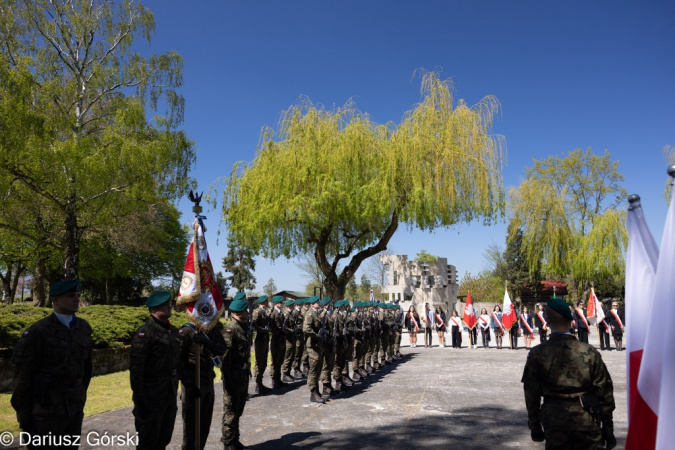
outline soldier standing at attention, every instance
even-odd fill
[[[257,299],[259,306],[253,311],[252,320],[256,334],[254,343],[255,361],[253,374],[255,379],[255,394],[263,394],[269,392],[270,388],[263,385],[263,376],[267,365],[267,361],[269,350],[269,318],[267,308],[269,303],[266,294]]]
[[[291,375],[291,371],[295,358],[295,335],[296,321],[295,302],[293,299],[289,299],[284,304],[286,308],[284,312],[284,328],[283,328],[285,347],[284,357],[282,369],[282,381],[286,383],[292,383],[296,380]]]
[[[326,297],[320,300],[320,306],[324,308],[320,315],[322,327],[325,331],[325,338],[323,341],[323,355],[321,359],[321,381],[323,386],[322,393],[324,398],[339,394],[332,387],[331,376],[335,362],[334,339],[333,334],[335,323],[331,312],[332,303],[330,297]]]
[[[305,303],[305,299],[299,299],[295,301],[296,306],[295,327],[295,334],[294,338],[295,342],[295,358],[293,362],[293,379],[300,380],[306,377],[301,370],[301,362],[304,351],[304,340],[302,331],[302,327],[304,322],[304,316],[306,312]]]
[[[163,291],[151,295],[146,303],[151,315],[150,319],[138,329],[132,338],[130,356],[130,381],[133,394],[135,425],[138,435],[138,450],[148,449],[155,450],[164,449],[171,441],[177,409],[176,403],[181,337],[177,330],[169,321],[171,314],[170,292]],[[188,395],[193,399],[199,396],[199,391],[193,383],[189,388]]]
[[[225,342],[222,334],[223,326],[218,320],[214,327],[206,333],[196,331],[194,324],[188,322],[178,330],[182,338],[179,368],[181,383],[181,389],[183,432],[182,450],[195,450],[195,421],[196,399],[200,397],[200,449],[204,448],[209,434],[215,397],[214,388],[215,366],[220,367],[220,358],[225,351]],[[197,352],[199,350],[200,362],[200,387],[196,388],[195,375],[195,368]]]
[[[553,299],[548,302],[546,314],[552,333],[549,340],[535,347],[529,352],[522,379],[528,416],[528,423],[533,441],[538,442],[545,440],[547,450],[562,449],[595,449],[604,442],[607,450],[616,447],[616,440],[613,433],[612,413],[615,408],[612,380],[598,351],[590,345],[577,340],[568,330],[574,316],[562,299]]]
[[[232,301],[229,308],[233,319],[225,328],[223,334],[226,346],[222,364],[223,402],[222,439],[226,450],[239,450],[245,448],[240,440],[239,420],[243,413],[248,395],[248,387],[250,372],[250,352],[251,342],[247,331],[248,311],[248,301],[240,299]]]
[[[33,436],[50,436],[56,448],[68,446],[80,436],[87,390],[92,374],[92,349],[91,328],[87,321],[76,317],[75,313],[79,310],[80,280],[71,280],[54,284],[50,290],[54,312],[29,327],[22,335],[14,350],[13,359],[16,368],[11,404],[16,411],[19,424],[22,430]]]
[[[394,318],[396,325],[394,336],[394,353],[397,358],[401,358],[400,347],[402,336],[402,330],[404,323],[404,314],[402,309],[399,304],[399,300],[395,298],[392,308],[394,312]]]
[[[309,357],[309,369],[307,385],[310,391],[310,402],[325,403],[318,391],[318,384],[321,367],[320,365],[323,354],[323,343],[319,335],[321,330],[321,320],[319,317],[320,312],[319,305],[319,296],[313,296],[307,301],[312,305],[305,317],[303,325],[303,331],[306,338],[305,347],[307,349]]]
[[[286,341],[284,333],[284,313],[280,306],[284,298],[280,296],[275,296],[272,298],[273,308],[270,317],[270,325],[272,336],[270,349],[272,360],[271,368],[272,372],[272,389],[278,389],[286,385],[281,379],[282,366],[284,359],[286,347]]]

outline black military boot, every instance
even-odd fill
[[[364,368],[360,368],[359,367],[358,372],[361,376],[362,379],[364,379],[370,375]]]
[[[271,389],[267,387],[261,382],[256,382],[255,393],[258,394],[264,394],[268,393]]]
[[[342,384],[342,382],[341,380],[337,380],[335,386],[335,388],[332,395],[337,395],[341,392],[346,391],[346,386]]]
[[[323,404],[325,403],[325,400],[319,395],[317,391],[312,391],[310,395],[310,402],[313,402]]]
[[[280,380],[273,380],[272,390],[273,389],[279,389],[284,387],[288,384]]]
[[[301,370],[302,374],[306,377],[308,376],[309,370],[308,366],[304,365],[303,366]]]
[[[326,398],[331,396],[334,395],[332,386],[330,385],[332,384],[323,383],[322,396],[322,397]]]
[[[374,368],[369,364],[368,363],[365,367],[365,370],[368,374],[369,375],[373,374],[374,370]]]
[[[351,378],[354,382],[359,381],[361,380],[361,376],[358,371],[358,370],[359,369],[355,370]]]
[[[288,374],[284,374],[282,377],[282,382],[285,383],[292,383],[296,380]]]
[[[347,376],[342,376],[341,380],[343,385],[349,387],[353,386],[353,380],[352,380]]]
[[[306,377],[302,374],[302,372],[297,369],[294,369],[294,371],[293,376],[295,380],[300,380],[304,378]]]

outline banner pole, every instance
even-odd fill
[[[200,428],[200,417],[201,395],[195,399],[195,449],[201,449]],[[195,350],[196,354],[195,359],[195,383],[197,388],[201,390],[200,377],[200,366],[201,354],[202,346],[199,344],[195,344]]]

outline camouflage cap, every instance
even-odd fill
[[[151,295],[146,302],[146,307],[153,307],[161,305],[167,302],[171,299],[171,293],[168,291],[161,291]]]
[[[246,300],[238,299],[232,301],[229,307],[229,311],[236,312],[240,312],[246,310],[248,307],[248,303]]]
[[[567,320],[572,321],[573,319],[572,313],[569,308],[568,304],[564,300],[555,298],[548,301],[547,307],[550,308],[561,315]]]
[[[59,282],[52,285],[48,294],[53,297],[62,295],[69,292],[76,292],[80,291],[81,282],[78,278],[73,280],[68,280]]]

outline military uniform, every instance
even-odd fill
[[[226,447],[237,447],[240,435],[239,424],[247,400],[250,369],[250,352],[251,342],[245,325],[233,318],[225,328],[223,334],[226,348],[223,358],[221,373],[223,385],[223,400],[222,441]],[[233,301],[230,307],[230,311],[241,311],[246,309],[247,304],[245,300]]]
[[[533,439],[540,437],[542,427],[547,449],[596,449],[605,439],[614,445],[612,412],[615,408],[612,380],[598,351],[590,345],[579,341],[572,334],[556,332],[548,340],[530,350],[522,378],[528,415],[528,426],[533,431]],[[549,307],[556,300],[556,308],[566,309],[564,301],[558,299],[549,301]],[[597,407],[597,413],[593,415],[582,407],[582,403],[587,407]],[[560,313],[565,317],[571,319],[571,313]]]
[[[295,361],[296,339],[295,331],[296,323],[296,312],[295,308],[291,309],[291,306],[294,305],[294,300],[288,300],[286,303],[286,308],[284,312],[284,328],[283,328],[285,344],[285,348],[284,359],[282,369],[282,380],[287,383],[291,383],[295,380],[291,375],[291,370]]]
[[[65,326],[54,313],[32,325],[25,331],[14,349],[13,362],[16,366],[11,404],[17,413],[17,419],[23,431],[40,436],[80,436],[87,390],[92,374],[92,349],[91,328],[87,321],[73,316],[70,327]]]
[[[323,387],[322,394],[325,396],[334,394],[331,381],[331,376],[333,371],[335,360],[334,338],[335,324],[334,318],[328,309],[324,309],[321,313],[320,318],[324,328],[328,334],[326,336],[323,342],[324,351],[321,360],[321,380]],[[330,303],[330,299],[327,297],[322,300],[321,306],[324,306]]]
[[[196,388],[195,375],[195,367],[198,347],[200,351],[200,383],[199,387],[200,399],[200,448],[204,448],[209,434],[215,397],[214,390],[214,381],[215,375],[213,358],[220,358],[225,351],[225,342],[222,334],[223,326],[218,322],[216,326],[207,333],[208,341],[199,347],[194,343],[195,329],[191,324],[186,324],[179,329],[179,333],[182,337],[179,371],[180,371],[183,430],[182,450],[191,450],[195,448],[195,399],[191,391]]]
[[[270,325],[272,335],[270,349],[272,359],[271,363],[273,388],[281,387],[284,384],[281,380],[282,368],[284,360],[286,347],[286,341],[284,331],[284,314],[281,308],[276,306],[281,302],[282,298],[274,296],[273,302],[276,300],[275,307],[272,309],[270,317]]]
[[[298,300],[297,299],[296,304],[297,306],[299,301],[301,302],[302,307],[298,306],[296,307],[295,326],[295,357],[293,363],[293,368],[294,370],[293,377],[297,379],[301,379],[305,376],[301,370],[301,365],[303,354],[305,351],[304,338],[302,328],[306,311],[304,300]]]
[[[354,325],[353,348],[353,362],[352,364],[353,374],[352,378],[357,381],[366,376],[365,367],[365,343],[367,339],[365,321],[363,314],[360,310],[355,310],[353,317]],[[360,302],[356,302],[355,305],[360,305]],[[356,308],[360,308],[360,306],[356,306]]]
[[[402,336],[402,330],[403,324],[402,324],[404,313],[403,315],[403,311],[399,305],[395,304],[394,309],[394,321],[395,325],[394,336],[394,346],[393,351],[396,356],[400,356],[400,348]]]
[[[321,367],[320,365],[324,350],[323,345],[320,341],[319,337],[319,333],[321,329],[321,320],[319,317],[319,311],[312,307],[307,312],[303,325],[303,331],[306,338],[305,347],[307,349],[309,357],[309,369],[307,385],[310,391],[310,401],[323,402],[318,392],[318,384]],[[319,299],[313,296],[310,301],[316,302]]]
[[[268,311],[261,305],[253,311],[252,318],[254,328],[256,333],[254,343],[255,361],[253,373],[255,380],[257,393],[262,392],[265,388],[263,385],[263,376],[267,367],[270,342],[269,334],[270,330],[270,320]],[[267,300],[266,295],[264,301]]]
[[[132,338],[130,356],[130,378],[133,395],[135,424],[138,435],[138,449],[163,449],[170,443],[177,411],[176,400],[179,376],[178,372],[181,341],[181,337],[176,328],[167,322],[162,322],[152,317],[139,328]]]

